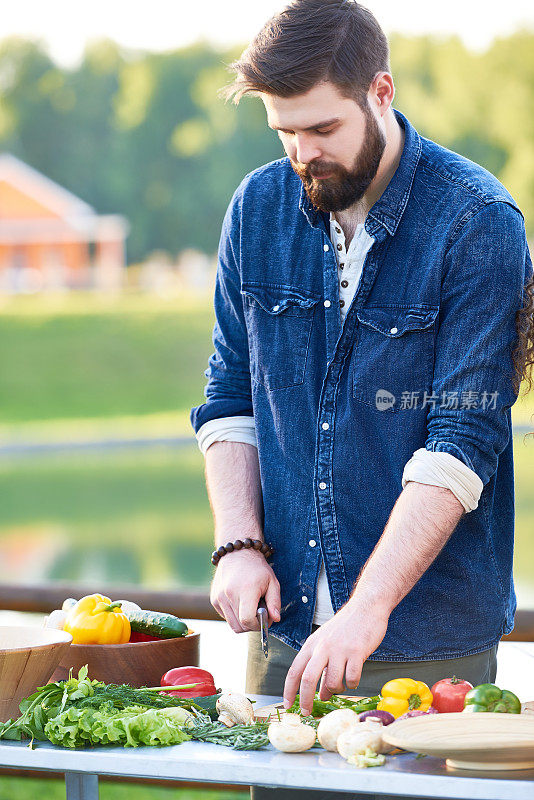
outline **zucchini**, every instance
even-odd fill
[[[146,610],[137,610],[129,608],[125,612],[131,626],[131,630],[152,636],[163,638],[175,638],[185,636],[188,632],[188,627],[184,622],[174,615]]]

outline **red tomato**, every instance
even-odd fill
[[[459,679],[455,677],[440,680],[433,685],[431,690],[433,697],[432,705],[438,712],[442,713],[461,712],[464,708],[464,700],[465,696],[473,687],[471,683],[462,679]]]

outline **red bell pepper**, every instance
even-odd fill
[[[140,632],[132,631],[130,637],[129,642],[134,643],[154,641],[162,641],[164,640],[160,637],[153,636],[146,634]]]
[[[175,692],[166,692],[166,694],[183,698],[188,698],[201,697],[215,695],[217,692],[212,674],[207,671],[194,666],[186,666],[184,667],[174,668],[166,672],[161,679],[161,686],[180,686],[195,683],[195,687],[188,690],[179,690]]]

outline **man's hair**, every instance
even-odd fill
[[[354,0],[293,0],[288,7],[271,18],[260,31],[238,60],[229,65],[235,74],[235,80],[221,91],[222,96],[237,103],[245,93],[265,93],[283,97],[289,97],[305,93],[320,82],[329,81],[337,87],[343,96],[355,99],[360,106],[365,106],[368,89],[377,73],[382,71],[389,72],[389,48],[387,38],[372,13]]]

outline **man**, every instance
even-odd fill
[[[532,272],[522,214],[506,189],[483,168],[423,137],[392,104],[394,96],[387,41],[371,13],[352,0],[298,0],[268,22],[233,68],[237,76],[227,95],[258,94],[265,106],[269,126],[277,131],[287,156],[247,175],[235,193],[223,222],[215,296],[214,354],[209,364],[206,403],[192,410],[192,422],[205,457],[208,489],[215,520],[216,547],[249,537],[274,546],[271,564],[259,550],[243,548],[223,555],[216,568],[211,596],[214,607],[236,632],[250,631],[247,690],[284,696],[287,707],[299,691],[302,711],[309,713],[318,681],[322,699],[346,687],[375,694],[388,679],[405,675],[431,683],[454,673],[475,683],[495,680],[497,641],[512,629],[515,607],[512,577],[513,519],[513,476],[510,408],[533,351]],[[269,661],[265,663],[259,647],[256,609],[265,596],[272,632]]]

